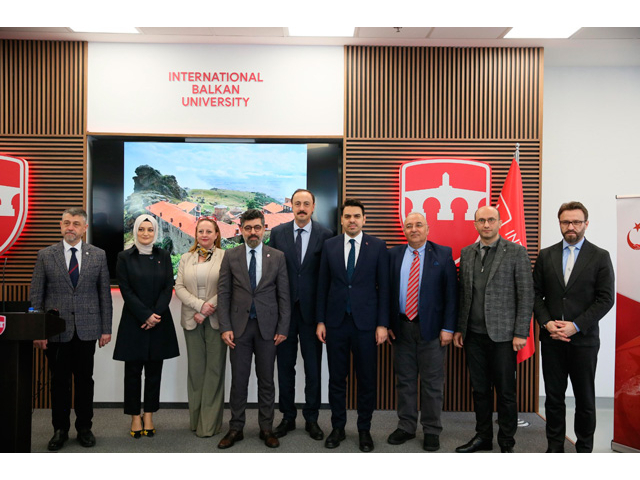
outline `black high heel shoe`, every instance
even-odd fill
[[[132,438],[137,439],[141,438],[141,437],[143,433],[143,429],[139,430],[135,430],[137,431],[131,430],[130,429],[130,434]],[[141,420],[142,422],[142,417]]]
[[[142,417],[143,430],[142,428],[141,434],[149,438],[154,437],[156,430],[155,428],[151,429],[145,429],[144,426],[144,421]]]

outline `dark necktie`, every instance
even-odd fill
[[[349,252],[347,263],[347,275],[349,284],[350,284],[355,268],[355,239],[350,239],[349,241],[351,244],[351,248]],[[346,309],[347,313],[351,313],[350,291],[348,291],[347,305]]]
[[[301,235],[303,231],[304,233],[304,229],[300,228],[295,231],[297,231],[297,235],[295,243],[296,253],[297,253],[298,265],[302,265],[302,244]]]
[[[255,291],[256,285],[256,265],[255,250],[250,250],[251,258],[249,267],[250,285],[251,283],[252,292]],[[254,302],[252,301],[250,313],[250,317],[253,318],[257,317],[255,306]]]
[[[71,253],[71,257],[69,265],[69,271],[70,279],[74,288],[77,286],[79,275],[79,268],[77,259],[76,254],[77,250],[74,246],[70,249]]]
[[[485,263],[489,253],[490,247],[488,246],[483,246],[482,248],[484,252],[481,259],[481,273],[485,272],[484,271]]]

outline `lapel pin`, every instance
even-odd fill
[[[270,254],[267,254],[267,258],[271,257],[270,256]]]

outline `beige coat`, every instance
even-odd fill
[[[197,324],[193,316],[200,311],[205,301],[199,299],[197,295],[198,288],[197,284],[196,267],[198,264],[198,256],[197,252],[186,252],[181,258],[178,269],[178,273],[175,285],[175,290],[177,297],[182,301],[181,314],[181,326],[187,330],[192,330],[196,328]],[[206,294],[207,302],[212,304],[217,310],[218,302],[218,294],[217,296],[219,272],[224,252],[221,248],[216,248],[213,253],[211,261],[204,263],[209,266],[208,278],[206,288]],[[219,330],[218,310],[208,317],[212,328]]]

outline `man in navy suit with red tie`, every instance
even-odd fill
[[[423,450],[436,451],[440,448],[439,437],[442,430],[441,416],[443,404],[444,375],[446,348],[452,341],[457,321],[457,274],[451,248],[427,241],[429,227],[424,216],[419,213],[410,213],[404,221],[404,234],[409,244],[396,246],[390,250],[391,305],[389,337],[393,340],[394,364],[397,381],[399,427],[388,436],[388,443],[398,445],[416,437],[418,410],[424,435]],[[418,377],[420,377],[420,408],[418,408]]]
[[[352,352],[357,380],[357,397],[359,445],[361,451],[368,452],[375,448],[370,432],[371,422],[376,400],[376,373],[377,347],[386,341],[389,321],[388,256],[385,242],[361,231],[366,221],[364,204],[355,199],[346,199],[341,208],[341,223],[345,233],[327,240],[323,246],[318,287],[317,322],[317,336],[327,347],[329,374],[329,401],[332,413],[332,431],[325,441],[325,448],[337,448],[345,438],[346,412],[346,380],[349,373],[350,357]]]

